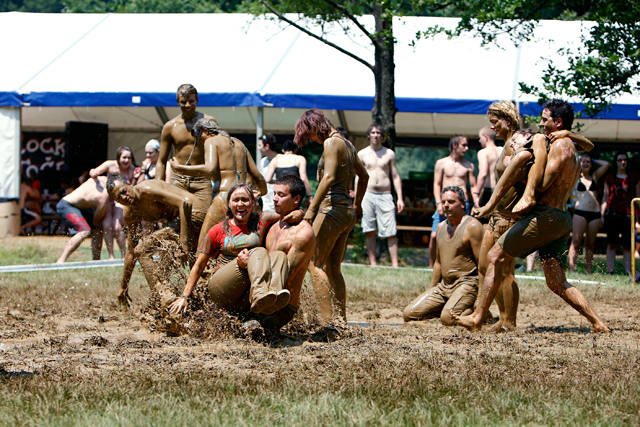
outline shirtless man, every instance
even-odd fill
[[[122,177],[112,176],[108,179],[107,188],[109,195],[115,200],[124,206],[124,219],[129,231],[127,237],[128,248],[133,248],[125,253],[124,268],[118,299],[121,304],[128,306],[130,299],[128,292],[128,285],[135,266],[136,260],[139,260],[146,278],[152,291],[160,291],[161,278],[157,274],[158,267],[152,257],[164,240],[171,239],[171,231],[165,228],[154,232],[143,240],[142,244],[138,245],[142,235],[138,225],[139,221],[156,222],[162,220],[172,221],[177,219],[179,223],[178,229],[180,246],[182,250],[181,258],[186,259],[189,255],[194,254],[200,229],[207,211],[207,206],[193,194],[159,180],[147,180],[135,186],[126,183]]]
[[[199,243],[203,240],[211,228],[223,220],[227,210],[227,192],[236,182],[247,182],[249,176],[253,188],[257,188],[259,193],[255,194],[256,199],[265,194],[267,190],[266,183],[259,171],[253,159],[242,142],[236,138],[231,137],[228,133],[220,129],[214,119],[203,118],[197,121],[194,126],[193,131],[198,141],[197,146],[202,146],[204,150],[203,163],[192,166],[181,164],[174,158],[170,160],[170,164],[174,172],[191,177],[198,177],[213,181],[218,189],[217,195],[213,198],[199,236]]]
[[[591,322],[594,332],[609,332],[609,329],[597,315],[581,292],[567,282],[561,260],[566,252],[566,243],[572,228],[571,216],[566,209],[566,203],[579,176],[580,170],[574,142],[565,135],[555,138],[550,147],[541,183],[537,189],[540,193],[533,208],[529,214],[521,219],[503,235],[489,252],[484,288],[480,295],[477,307],[471,315],[465,316],[452,315],[457,324],[471,330],[480,330],[484,319],[501,282],[502,270],[506,256],[522,257],[538,249],[548,287]],[[554,100],[544,106],[541,125],[547,135],[557,131],[570,129],[573,121],[573,108],[564,101]],[[502,178],[496,190],[502,185]]]
[[[447,326],[456,325],[450,313],[460,314],[471,313],[478,291],[478,263],[481,244],[484,232],[482,224],[476,219],[465,214],[465,194],[459,186],[444,187],[441,196],[444,216],[447,220],[440,223],[437,230],[439,247],[433,270],[431,288],[412,301],[403,311],[404,321],[422,320],[439,316],[442,323]]]
[[[445,219],[443,213],[441,200],[440,200],[442,188],[450,186],[457,186],[463,189],[468,202],[467,185],[472,189],[476,187],[475,169],[474,164],[463,158],[468,149],[468,141],[466,137],[461,135],[454,135],[450,140],[449,145],[450,155],[437,161],[435,165],[433,190],[436,203],[436,211],[433,215],[432,231],[429,246],[429,258],[430,266],[433,267],[437,255],[436,234],[438,223]],[[477,194],[472,194],[474,203],[474,206],[478,206],[479,199]],[[470,214],[470,207],[466,204],[465,212]]]
[[[26,221],[20,228],[20,235],[24,235],[27,229],[32,228],[35,232],[35,226],[42,222],[41,215],[41,193],[35,188],[33,186],[31,177],[21,182],[20,189],[20,198],[19,203],[21,218],[22,221]]]
[[[391,183],[393,183],[397,196],[397,212],[401,213],[404,208],[401,179],[397,172],[395,153],[382,145],[386,139],[384,132],[381,126],[377,124],[371,124],[366,132],[371,144],[357,153],[369,175],[368,186],[362,202],[363,217],[361,225],[366,237],[366,244],[370,265],[376,265],[376,229],[379,238],[387,238],[390,256],[393,268],[398,266],[398,245],[395,213],[396,209],[391,192]],[[356,188],[358,178],[356,176]]]
[[[480,130],[479,134],[479,138],[482,149],[478,151],[477,155],[478,163],[478,176],[476,185],[473,191],[479,198],[479,206],[486,205],[497,182],[496,173],[496,163],[502,151],[502,147],[497,147],[495,143],[496,134],[489,125]]]
[[[177,101],[181,110],[181,114],[170,120],[162,128],[159,155],[156,165],[156,179],[165,181],[167,163],[173,146],[175,152],[174,157],[177,164],[200,165],[204,163],[204,147],[196,144],[196,140],[191,131],[195,123],[202,118],[208,118],[216,121],[213,117],[196,111],[198,100],[198,94],[196,88],[189,84],[182,84],[177,91]],[[185,176],[173,170],[170,182],[182,189],[194,194],[209,207],[212,197],[212,185],[209,177],[195,177]]]
[[[78,232],[70,239],[57,262],[62,263],[80,246],[83,240],[92,235],[92,254],[94,260],[99,260],[103,235],[101,226],[104,218],[110,207],[110,199],[106,187],[107,177],[101,176],[95,178],[90,178],[71,193],[60,200],[57,205],[57,214],[64,219],[70,229],[74,229]],[[108,258],[114,259],[113,248]]]
[[[285,176],[276,181],[274,191],[274,204],[276,213],[280,215],[280,221],[272,225],[265,238],[265,248],[243,249],[236,258],[238,267],[248,270],[248,275],[244,276],[245,283],[239,285],[251,289],[251,294],[264,293],[277,290],[256,288],[266,288],[275,283],[284,283],[283,289],[288,290],[290,295],[287,305],[283,308],[273,307],[261,310],[264,315],[258,318],[264,329],[274,332],[278,330],[292,319],[298,311],[302,283],[310,260],[314,252],[316,239],[311,225],[305,221],[294,224],[285,222],[284,219],[300,207],[307,190],[301,179],[295,176]],[[187,286],[182,297],[175,300],[170,307],[170,312],[174,314],[186,311],[189,297],[194,288]],[[282,280],[273,280],[263,276],[274,272],[282,272]],[[260,259],[271,261],[271,268],[265,270]],[[235,283],[227,288],[237,293],[239,284]],[[260,268],[261,275],[252,270],[256,266]],[[227,287],[222,285],[218,289]]]

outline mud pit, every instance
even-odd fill
[[[307,277],[303,306],[307,319],[295,319],[278,340],[267,342],[260,334],[242,327],[241,322],[229,318],[226,328],[214,327],[189,336],[173,337],[163,333],[150,333],[140,320],[150,291],[137,266],[131,284],[132,308],[124,311],[117,305],[116,298],[121,272],[120,268],[0,275],[0,376],[6,380],[32,374],[64,379],[62,372],[82,380],[108,374],[161,376],[177,372],[213,372],[217,375],[259,379],[263,381],[281,381],[283,375],[290,381],[300,381],[301,387],[334,389],[337,376],[374,384],[386,383],[411,384],[415,381],[448,381],[443,378],[469,379],[472,384],[477,377],[497,378],[510,384],[517,380],[543,381],[550,388],[559,383],[615,384],[622,380],[639,382],[640,360],[640,321],[637,316],[640,303],[640,290],[615,278],[606,285],[578,285],[614,333],[591,335],[588,322],[546,288],[544,282],[522,281],[517,331],[497,335],[488,333],[472,334],[463,329],[443,327],[435,320],[403,325],[401,309],[429,283],[428,273],[353,267],[344,267],[347,286],[347,314],[350,326],[339,340],[327,343],[323,334],[318,332],[312,314],[311,292]],[[637,401],[630,411],[638,417]],[[219,321],[225,316],[212,316]]]

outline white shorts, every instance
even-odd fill
[[[361,224],[363,233],[366,233],[377,230],[378,232],[378,237],[383,238],[393,237],[397,234],[396,221],[396,207],[391,192],[379,193],[366,191],[362,203],[363,216]]]

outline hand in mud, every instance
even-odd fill
[[[193,259],[190,253],[189,246],[187,243],[182,243],[180,244],[180,248],[178,251],[177,256],[180,262],[181,267],[185,267],[188,264],[192,264]]]
[[[120,291],[117,298],[118,298],[119,305],[125,308],[129,308],[130,307],[130,303],[132,300],[128,293],[128,289],[125,289]]]
[[[297,224],[303,220],[304,218],[305,220],[303,211],[299,209],[295,209],[288,214],[283,218],[283,221],[289,224]]]
[[[236,259],[238,267],[243,269],[247,269],[249,257],[249,250],[247,249],[243,249],[238,255]]]
[[[186,298],[182,297],[176,299],[168,308],[170,314],[177,314],[185,312],[188,307],[188,302]]]

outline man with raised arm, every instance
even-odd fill
[[[594,332],[609,332],[609,329],[593,310],[584,296],[579,290],[568,283],[565,276],[566,246],[572,227],[572,219],[566,208],[566,203],[580,174],[580,170],[574,142],[568,136],[573,120],[573,108],[564,101],[555,99],[545,104],[542,115],[541,126],[548,137],[552,132],[565,131],[560,135],[556,135],[550,146],[544,173],[536,192],[536,202],[529,214],[522,218],[502,236],[489,252],[485,284],[475,311],[471,315],[465,316],[452,315],[457,324],[471,330],[479,330],[488,312],[489,307],[500,285],[506,256],[523,257],[538,250],[548,287],[586,318],[592,325]],[[501,179],[495,191],[501,193],[504,189],[500,188],[505,180]]]
[[[433,270],[431,286],[428,290],[412,301],[403,311],[403,317],[406,322],[433,318],[439,316],[442,323],[447,326],[456,325],[450,313],[458,314],[471,313],[478,291],[478,266],[481,244],[484,232],[482,224],[476,219],[465,214],[465,195],[460,187],[453,186],[444,188],[441,194],[443,212],[446,219],[439,224],[437,230],[438,238],[437,242],[439,246]]]
[[[170,120],[162,128],[159,156],[156,166],[156,179],[165,181],[167,163],[170,157],[171,149],[175,150],[174,158],[179,165],[199,165],[204,163],[204,146],[196,144],[196,140],[191,131],[196,122],[202,118],[208,118],[216,121],[213,117],[196,111],[198,100],[198,93],[195,87],[189,84],[182,84],[177,91],[177,102],[181,110],[181,114]],[[195,195],[209,207],[212,197],[212,187],[211,180],[207,177],[198,177],[186,176],[173,170],[170,183]]]
[[[146,278],[152,291],[162,293],[162,278],[158,275],[158,263],[151,258],[155,252],[159,250],[163,243],[176,238],[174,231],[179,232],[180,258],[186,260],[195,253],[199,233],[207,211],[207,206],[193,194],[159,180],[147,180],[135,186],[126,183],[122,177],[110,176],[107,185],[109,195],[124,206],[124,219],[129,231],[127,235],[127,244],[130,249],[125,255],[123,275],[118,299],[121,304],[128,305],[130,298],[128,294],[128,286],[136,261],[139,260]],[[139,246],[142,234],[137,222],[143,221],[156,222],[161,220],[174,221],[170,226],[175,230],[164,228],[148,235]]]
[[[465,194],[466,200],[465,213],[470,214],[469,198],[467,191],[467,185],[473,190],[476,186],[475,166],[469,160],[463,159],[468,149],[468,141],[466,137],[462,135],[454,135],[450,140],[449,145],[450,155],[437,161],[434,170],[434,177],[433,192],[436,203],[436,211],[433,215],[432,230],[429,245],[429,258],[430,266],[433,267],[436,257],[437,248],[436,243],[436,233],[439,222],[445,219],[440,198],[442,189],[449,186],[457,186],[461,188]],[[479,199],[477,194],[472,194],[474,206],[478,206]]]
[[[371,124],[366,132],[370,142],[369,146],[359,151],[358,155],[369,175],[368,186],[362,202],[363,215],[361,225],[366,237],[366,244],[370,265],[377,265],[376,258],[376,229],[378,237],[387,239],[392,266],[398,267],[398,245],[396,223],[396,207],[399,214],[404,208],[401,179],[397,171],[395,153],[382,145],[386,139],[383,129],[379,124]],[[397,195],[397,205],[394,201],[391,192],[392,182]]]

